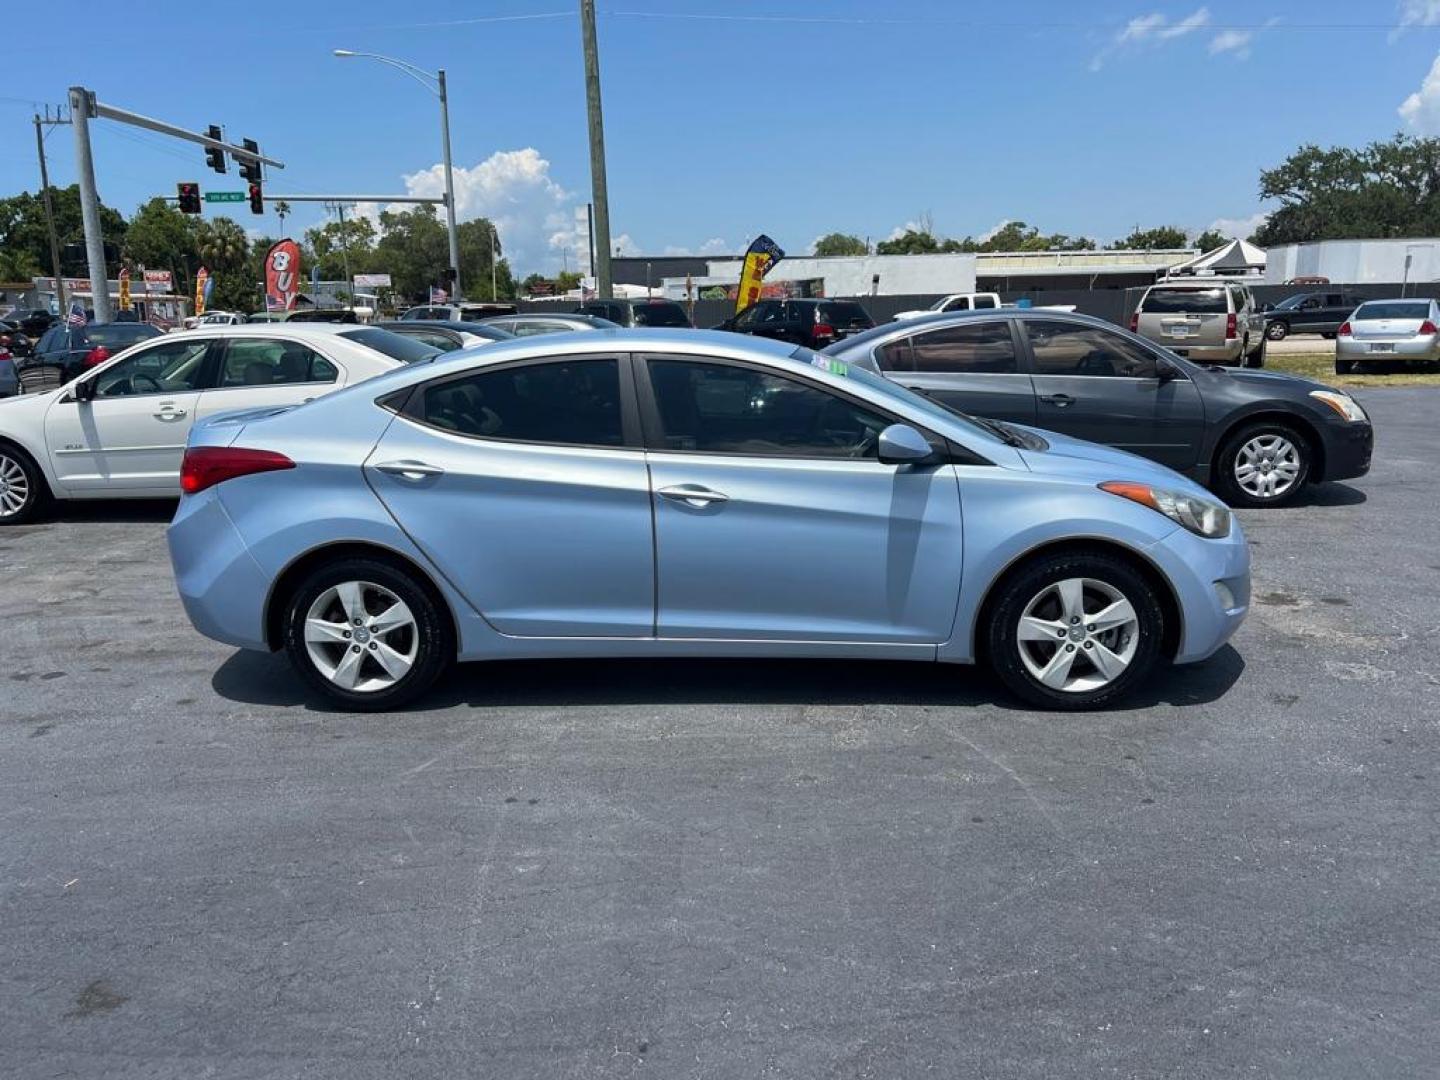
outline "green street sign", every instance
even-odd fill
[[[237,191],[204,192],[204,200],[209,203],[245,202],[247,197],[245,192]]]

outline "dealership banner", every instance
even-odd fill
[[[738,314],[760,298],[763,279],[773,266],[783,258],[785,253],[771,238],[762,234],[751,243],[745,255],[735,309]]]
[[[206,267],[201,266],[196,276],[195,311],[196,316],[204,313],[209,293],[209,273]]]
[[[120,311],[128,311],[131,306],[131,279],[130,270],[126,267],[122,267],[119,272],[118,282],[119,288],[119,302],[118,306]]]
[[[356,288],[389,288],[393,285],[391,275],[387,273],[367,273],[363,274],[354,274],[353,283]]]
[[[265,290],[267,311],[290,311],[294,309],[298,295],[298,284],[300,272],[300,255],[298,244],[290,239],[283,239],[271,246],[265,258]]]
[[[173,280],[171,270],[145,270],[143,274],[146,293],[168,293],[173,287]]]

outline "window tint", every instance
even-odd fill
[[[109,323],[86,327],[86,336],[93,345],[103,345],[113,353],[137,342],[160,336],[160,332],[147,324],[127,323]]]
[[[985,296],[976,296],[974,299],[974,305],[975,309],[992,309],[997,306],[993,297]]]
[[[1210,288],[1165,288],[1157,287],[1151,289],[1142,302],[1140,310],[1150,313],[1226,313],[1226,291],[1220,287]]]
[[[750,305],[737,316],[733,325],[738,330],[748,329],[758,323],[767,309],[774,306],[772,302],[764,301]]]
[[[563,323],[533,321],[517,321],[506,327],[510,332],[520,337],[534,336],[550,333],[564,332],[575,328]]]
[[[635,325],[655,327],[686,327],[690,324],[683,307],[672,302],[636,304],[633,309]]]
[[[1353,318],[1360,320],[1399,319],[1424,319],[1430,317],[1430,304],[1426,301],[1412,302],[1390,301],[1364,303],[1355,311]]]
[[[376,327],[366,327],[342,331],[339,336],[349,339],[403,363],[420,363],[432,359],[442,351],[424,341]]]
[[[913,356],[910,338],[901,338],[883,345],[876,352],[876,360],[882,371],[913,371]]]
[[[96,379],[96,398],[177,392],[201,388],[201,375],[210,341],[190,339],[155,346],[135,352],[106,368]]]
[[[965,296],[961,296],[944,305],[943,310],[947,312],[961,310],[970,310],[970,298]]]
[[[1157,373],[1155,357],[1148,350],[1110,331],[1065,322],[1045,320],[1026,320],[1024,324],[1031,346],[1037,374],[1145,378],[1155,377]]]
[[[529,364],[486,371],[427,387],[421,398],[419,419],[438,428],[477,437],[575,445],[616,446],[624,445],[619,390],[618,361],[611,358]]]
[[[458,335],[437,328],[417,331],[405,331],[397,332],[404,336],[444,352],[452,351],[461,347],[461,340]]]
[[[311,349],[297,342],[280,340],[235,338],[227,341],[218,386],[224,388],[285,385],[335,380],[336,370]],[[328,370],[328,380],[323,378]]]
[[[863,307],[857,303],[849,302],[824,302],[819,305],[819,321],[833,326],[845,328],[869,328],[875,324]]]
[[[661,421],[664,448],[671,450],[773,456],[875,458],[879,434],[891,421],[836,394],[799,381],[744,366],[652,359],[648,368]]]
[[[1018,363],[1008,321],[999,320],[953,326],[917,335],[911,339],[913,370],[921,372],[992,373],[1018,373]]]

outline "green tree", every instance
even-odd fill
[[[557,290],[561,292],[568,292],[577,289],[580,285],[583,279],[580,273],[573,271],[563,271],[556,277],[556,282]]]
[[[1260,198],[1281,203],[1251,238],[1262,246],[1329,239],[1436,235],[1440,227],[1440,138],[1415,138],[1401,134],[1386,142],[1375,142],[1358,149],[1338,147],[1324,150],[1314,144],[1301,146],[1280,165],[1260,173]]]
[[[125,259],[131,264],[149,269],[170,270],[176,283],[183,283],[198,265],[198,256],[195,239],[195,227],[190,217],[181,213],[164,199],[157,197],[142,205],[129,222],[123,248]]]
[[[868,254],[868,248],[864,240],[851,234],[832,232],[816,241],[814,253],[817,256],[856,256]]]
[[[250,246],[243,228],[231,218],[222,217],[199,223],[195,229],[196,250],[202,265],[207,268],[215,283],[208,307],[219,310],[254,311],[259,296],[258,279],[253,279],[246,273]]]
[[[1108,248],[1112,250],[1151,250],[1184,248],[1189,247],[1184,230],[1169,226],[1161,226],[1155,228],[1143,230],[1137,227],[1127,236],[1116,241]]]
[[[1193,246],[1204,252],[1209,252],[1229,242],[1230,238],[1215,229],[1207,229],[1196,237]]]
[[[29,281],[32,277],[41,276],[42,270],[39,263],[30,252],[22,249],[0,250],[0,281],[11,282]]]
[[[514,282],[508,266],[502,257],[503,249],[498,233],[490,219],[478,218],[458,224],[458,233],[462,283],[466,297],[470,299],[497,299],[514,295]],[[495,289],[497,296],[491,296],[492,239],[493,243],[493,258],[499,260],[495,266]],[[448,267],[448,251],[441,271]]]
[[[391,275],[394,290],[399,296],[423,302],[430,286],[444,282],[448,275],[448,241],[445,226],[440,222],[432,205],[421,204],[405,211],[383,211],[380,217],[382,235],[375,247],[376,266]]]
[[[338,220],[330,221],[323,225],[306,231],[305,240],[313,252],[313,262],[305,265],[318,265],[321,280],[344,280],[348,254],[348,266],[352,274],[370,272],[375,266],[378,234],[374,223],[367,217],[347,217],[343,224]]]
[[[928,230],[913,229],[907,229],[901,236],[876,243],[876,254],[885,255],[928,254],[938,253],[941,249],[940,241]]]
[[[0,200],[0,249],[16,259],[22,251],[32,260],[23,264],[44,267],[48,275],[51,262],[43,198],[39,193],[22,192],[18,195]],[[80,210],[78,184],[64,188],[51,188],[51,194],[56,222],[57,237],[62,250],[62,274],[88,276],[88,266],[84,249],[84,232]],[[112,275],[118,271],[126,229],[125,219],[117,210],[101,205],[100,212],[102,237],[107,247],[107,269]]]

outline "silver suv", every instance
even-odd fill
[[[1264,318],[1248,287],[1238,282],[1212,279],[1178,281],[1166,280],[1149,287],[1143,295],[1130,322],[1130,330],[1194,361],[1254,367],[1263,367],[1266,345]]]

